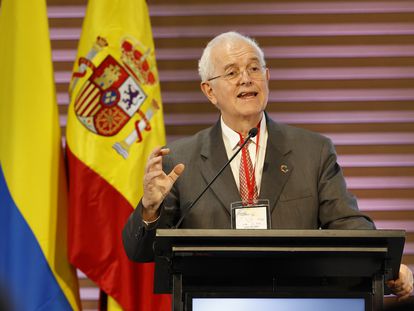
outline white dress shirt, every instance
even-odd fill
[[[267,131],[266,120],[264,116],[260,123],[259,134],[255,137],[251,139],[253,143],[250,143],[248,147],[255,174],[255,178],[258,192],[260,195],[260,189],[267,142],[268,135]],[[222,135],[226,151],[228,158],[230,158],[237,150],[240,140],[240,135],[225,124],[223,118],[221,118]],[[230,164],[231,169],[238,189],[240,190],[239,173],[240,169],[241,153],[240,151],[239,153],[233,160]],[[259,140],[257,143],[257,138]]]

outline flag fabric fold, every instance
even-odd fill
[[[67,190],[66,177],[62,151],[58,110],[56,101],[46,4],[45,0],[3,0],[1,4],[0,19],[0,151],[1,158],[0,175],[0,295],[10,310],[79,310],[80,306],[76,273],[74,268],[69,264],[67,250]]]
[[[165,143],[165,133],[158,75],[155,60],[155,53],[147,6],[144,0],[89,0],[70,87],[70,102],[67,125],[67,154],[69,169],[70,216],[69,221],[69,250],[71,262],[81,270],[110,296],[114,298],[124,310],[170,310],[170,295],[153,295],[153,264],[140,264],[131,262],[124,252],[121,236],[123,226],[142,195],[142,180],[146,161],[152,149]]]

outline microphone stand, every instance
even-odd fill
[[[193,206],[195,205],[202,196],[210,187],[221,174],[224,170],[231,162],[243,148],[250,139],[256,136],[258,132],[258,128],[253,128],[249,131],[248,135],[240,147],[219,171],[215,176],[208,184],[205,188],[197,197],[188,207],[183,213],[183,214],[177,223],[173,228],[173,229],[177,229],[180,225]]]

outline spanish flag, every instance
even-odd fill
[[[0,173],[0,300],[0,310],[78,310],[80,305],[75,270],[69,263],[67,253],[67,201],[67,187],[64,166],[57,106],[55,92],[46,6],[46,0],[3,0],[0,15],[0,151],[1,158]]]
[[[69,244],[70,260],[106,293],[117,301],[124,310],[170,310],[170,295],[153,295],[153,264],[140,264],[131,262],[127,257],[123,248],[121,236],[122,229],[129,215],[137,205],[143,192],[142,180],[146,161],[152,149],[165,143],[165,133],[159,83],[152,34],[147,6],[144,0],[89,0],[70,87],[70,102],[67,125],[67,155],[69,163],[70,203]]]

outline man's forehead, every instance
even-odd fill
[[[224,67],[236,66],[242,63],[261,62],[257,50],[250,43],[240,40],[241,41],[229,42],[225,42],[219,45],[214,49],[213,54],[214,62]]]
[[[253,63],[255,64],[260,62],[258,57],[249,57],[251,58],[244,59],[238,60],[240,61],[235,61],[227,63],[224,64],[224,68],[227,69],[227,68],[236,67],[240,66],[240,65],[245,63],[245,64],[249,65]]]

